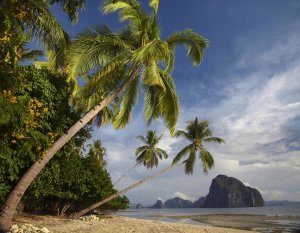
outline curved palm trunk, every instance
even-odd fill
[[[118,183],[132,171],[140,164],[138,163],[136,163],[136,164],[123,174],[113,185],[114,186]]]
[[[76,213],[70,216],[73,218],[78,218],[84,215],[94,209],[99,207],[100,206],[117,197],[144,183],[148,182],[172,169],[185,163],[185,161],[182,162],[174,165],[172,165],[167,167],[158,172],[153,175],[147,177],[122,190],[110,196],[95,204]]]
[[[49,148],[45,156],[41,158],[32,165],[21,178],[15,187],[11,192],[5,202],[1,207],[0,220],[0,233],[4,232],[8,232],[11,225],[12,219],[17,206],[25,192],[34,179],[45,166],[58,150],[62,148],[77,132],[81,129],[93,118],[105,107],[111,102],[122,92],[123,92],[130,83],[136,76],[138,70],[137,66],[131,73],[128,79],[122,84],[120,88],[110,95],[103,100],[86,114],[78,121],[63,135]]]

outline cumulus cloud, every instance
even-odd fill
[[[173,196],[172,197],[172,198],[177,197],[185,200],[189,200],[193,202],[196,200],[196,199],[185,194],[179,192],[175,192]]]

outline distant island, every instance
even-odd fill
[[[201,197],[197,200],[193,202],[179,197],[174,197],[165,201],[164,203],[159,199],[153,206],[149,207],[158,209],[165,208],[228,208],[251,207],[258,207],[266,205],[261,194],[257,189],[250,187],[246,186],[239,180],[233,177],[229,177],[225,175],[219,175],[213,179],[207,196]],[[136,208],[141,208],[140,203]]]

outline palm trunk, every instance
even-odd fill
[[[122,92],[123,92],[130,83],[136,76],[138,70],[137,66],[131,73],[128,79],[122,84],[120,88],[110,95],[103,100],[86,114],[78,121],[63,135],[49,148],[45,156],[42,157],[31,166],[21,178],[15,187],[10,193],[4,204],[1,206],[0,221],[0,233],[4,232],[8,232],[11,225],[12,219],[15,212],[16,208],[22,197],[25,192],[34,179],[45,166],[58,150],[62,148],[77,132],[81,129],[93,118],[105,107],[110,103]]]
[[[113,185],[114,186],[118,183],[132,171],[140,164],[138,163],[136,163],[136,164],[123,174]]]
[[[117,197],[125,193],[142,184],[152,180],[157,177],[165,173],[169,170],[185,163],[185,161],[182,162],[174,165],[172,165],[167,167],[155,174],[147,177],[122,190],[110,196],[95,204],[76,213],[70,216],[73,218],[78,218],[84,215],[94,209],[99,207],[100,206]]]

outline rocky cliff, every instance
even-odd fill
[[[253,188],[245,186],[242,182],[237,179],[232,177],[228,177],[224,175],[219,175],[213,179],[210,188],[209,192],[204,203],[201,207],[206,208],[224,208],[247,207],[253,207],[264,206],[264,201],[259,191]]]
[[[161,200],[157,200],[157,202],[151,207],[149,208],[160,209],[165,208],[165,207],[162,201]]]
[[[191,201],[182,199],[183,198],[175,197],[174,198],[168,199],[164,204],[165,207],[168,208],[191,208],[193,207],[193,203]]]
[[[193,203],[193,208],[201,208],[203,205],[206,199],[206,197],[201,197]]]

